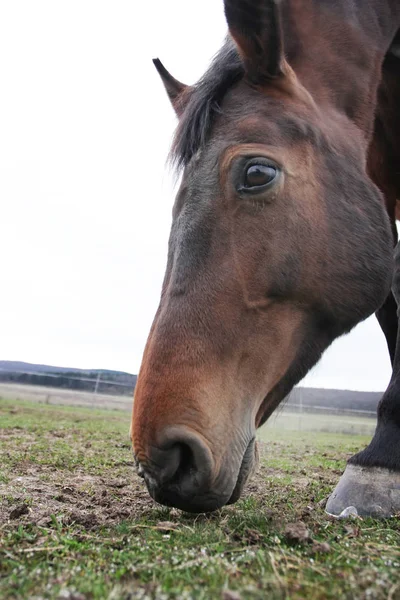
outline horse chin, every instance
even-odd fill
[[[244,454],[235,487],[227,503],[228,504],[233,504],[239,500],[241,496],[246,483],[258,467],[259,459],[258,446],[254,437],[250,442]]]

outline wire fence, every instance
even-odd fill
[[[23,371],[10,371],[0,367],[0,398],[37,402],[54,405],[66,405],[132,411],[133,395],[136,377],[127,374],[128,381],[119,381],[107,376],[108,372],[98,372],[93,376],[86,375],[78,376],[74,373],[63,372],[49,373],[27,369]],[[362,433],[369,434],[373,431],[376,421],[376,411],[372,410],[338,407],[308,402],[302,391],[298,398],[290,396],[268,421],[268,427],[283,427],[284,429],[301,430],[335,431],[345,433]]]
[[[24,370],[12,371],[0,367],[0,397],[13,399],[34,401],[49,404],[61,404],[83,406],[96,408],[111,408],[127,410],[131,408],[136,377],[128,375],[129,381],[121,381],[107,377],[107,373],[97,372],[93,377],[84,375],[80,376],[66,372],[58,372],[52,373],[32,370],[28,369]]]

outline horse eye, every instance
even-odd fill
[[[261,164],[253,164],[247,168],[245,172],[244,185],[245,188],[255,188],[259,187],[264,186],[272,182],[275,178],[277,174],[277,169],[273,166]]]

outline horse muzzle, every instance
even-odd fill
[[[232,456],[226,455],[218,468],[212,452],[204,438],[197,433],[181,426],[167,428],[163,435],[162,444],[149,448],[145,459],[137,460],[138,472],[144,479],[151,497],[158,503],[194,513],[209,512],[235,502],[239,499],[245,484],[255,464],[255,441],[253,437],[238,460],[238,452],[232,452]]]

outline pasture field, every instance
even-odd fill
[[[271,430],[294,432],[328,433],[360,435],[372,437],[376,427],[376,418],[371,418],[356,416],[347,416],[336,414],[296,413],[290,411],[284,408],[271,416],[269,420],[259,431],[259,439],[266,441],[271,440]]]
[[[342,414],[335,414],[319,412],[295,412],[289,407],[283,405],[260,431],[260,439],[269,439],[269,429],[274,428],[281,430],[296,431],[313,431],[335,433],[359,434],[372,436],[376,425],[376,419],[361,415],[355,411],[347,411],[351,414],[344,419]],[[12,383],[0,383],[0,398],[12,398],[19,401],[28,401],[60,406],[64,405],[71,406],[132,411],[132,395],[122,395],[100,394],[92,392]]]
[[[149,498],[141,480],[135,476],[128,437],[129,416],[126,412],[50,405],[11,400],[0,400],[0,599],[91,599],[260,599],[400,599],[400,521],[396,519],[377,521],[371,519],[333,520],[323,512],[324,501],[343,470],[347,458],[366,443],[368,437],[322,432],[299,432],[273,427],[263,431],[260,470],[248,485],[245,497],[236,504],[209,515],[191,515],[158,506]]]

